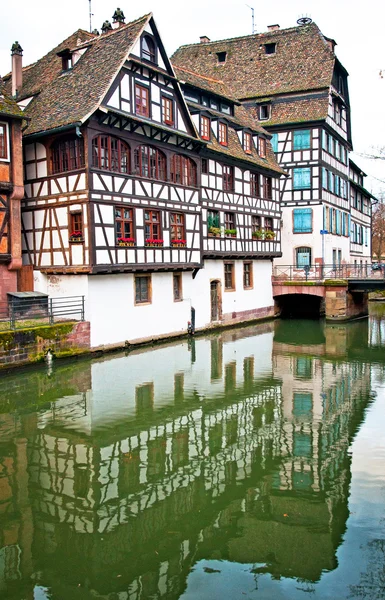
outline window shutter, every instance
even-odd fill
[[[325,130],[322,130],[322,148],[325,150],[327,150],[327,135]]]
[[[326,169],[326,168],[323,167],[322,170],[322,184],[323,188],[327,189],[328,187],[328,173]]]
[[[341,212],[342,211],[338,210],[336,212],[336,232],[339,236],[341,233]]]
[[[273,133],[271,140],[272,148],[275,153],[278,152],[278,135],[277,133]]]

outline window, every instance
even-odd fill
[[[264,43],[265,50],[265,54],[271,55],[269,54],[275,54],[276,50],[276,43],[266,43],[265,45]]]
[[[234,267],[234,263],[226,262],[224,265],[225,290],[235,290],[235,286]]]
[[[145,226],[145,237],[146,241],[149,240],[157,240],[161,239],[160,213],[159,211],[147,210],[144,212]]]
[[[258,106],[258,112],[260,121],[261,120],[267,120],[270,118],[271,106],[270,104],[262,104]]]
[[[5,123],[0,123],[0,159],[7,159],[8,157],[7,132],[7,127]]]
[[[210,121],[209,117],[201,116],[201,135],[202,139],[209,140],[210,140]]]
[[[142,39],[141,54],[141,58],[149,61],[153,63],[156,63],[156,51],[154,42],[150,36],[144,36]]]
[[[255,173],[251,173],[250,176],[250,192],[251,196],[256,197],[260,197],[260,189],[259,174]]]
[[[162,99],[162,122],[168,125],[173,125],[174,123],[173,112],[174,114],[173,107],[173,100],[170,98],[163,96]]]
[[[253,266],[252,262],[244,262],[243,265],[243,285],[245,289],[251,289],[253,286]]]
[[[244,150],[246,153],[251,154],[252,152],[252,136],[250,133],[246,132],[244,134]]]
[[[203,158],[201,164],[202,174],[208,174],[208,160]]]
[[[264,177],[263,180],[263,197],[267,199],[272,199],[272,178],[270,177]]]
[[[59,140],[53,143],[51,147],[51,173],[53,174],[78,169],[84,166],[84,147],[82,138],[75,137],[64,140]]]
[[[231,192],[234,191],[234,169],[232,166],[224,165],[223,168],[223,190]]]
[[[182,274],[180,273],[174,273],[173,276],[173,295],[174,301],[181,301],[182,299]]]
[[[273,219],[269,217],[265,217],[264,220],[264,227],[265,231],[273,231]]]
[[[135,275],[135,304],[147,303],[151,303],[151,275]]]
[[[293,209],[293,233],[312,233],[312,209],[308,208],[304,208],[300,209]]]
[[[305,266],[311,265],[311,248],[307,247],[300,247],[296,249],[296,267],[298,268],[302,268]]]
[[[225,51],[221,51],[223,52],[217,52],[217,55],[218,63],[225,63],[226,61],[227,52]]]
[[[212,227],[219,228],[220,226],[220,221],[219,212],[217,211],[210,211],[210,209],[207,213],[207,225],[209,230]]]
[[[133,225],[133,210],[129,208],[121,207],[115,207],[115,220],[116,236],[116,240],[119,240],[121,238],[129,238],[133,239],[133,232],[134,234]]]
[[[294,131],[293,140],[293,150],[309,149],[311,144],[310,130],[297,130],[299,131]]]
[[[252,233],[256,232],[261,230],[261,217],[256,215],[252,215]]]
[[[143,146],[136,147],[134,154],[135,173],[143,177],[159,180],[166,181],[166,158],[163,153],[150,146]]]
[[[69,233],[69,237],[70,241],[83,241],[83,219],[81,211],[77,211],[70,214]]]
[[[274,133],[272,134],[271,143],[273,152],[277,153],[278,151],[278,133]]]
[[[227,124],[220,122],[219,121],[218,139],[220,144],[224,146],[228,146],[228,131]]]
[[[226,212],[224,216],[224,221],[225,233],[226,231],[227,230],[234,230],[235,228],[235,214],[231,212]]]
[[[259,150],[258,152],[260,157],[265,158],[266,156],[266,139],[261,137],[259,137],[258,140],[258,146]]]
[[[311,185],[311,168],[304,167],[306,168],[297,168],[293,169],[293,189],[310,189]]]
[[[196,165],[194,161],[188,157],[181,155],[174,154],[171,159],[170,172],[171,182],[178,183],[187,186],[197,186],[197,170]]]
[[[130,150],[128,145],[116,138],[105,135],[100,135],[92,139],[92,166],[96,168],[118,172],[125,173],[130,173]]]
[[[136,84],[135,87],[135,110],[136,114],[146,117],[150,117],[149,94],[149,89],[140,85]]]
[[[177,240],[181,240],[185,241],[185,221],[183,213],[170,213],[170,235],[171,241]]]

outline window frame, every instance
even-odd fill
[[[293,234],[304,234],[313,233],[313,208],[304,207],[302,208],[293,208]],[[301,220],[307,222],[310,217],[310,225],[307,224],[303,225],[296,225],[296,216],[298,221],[301,216],[302,215],[307,218]]]
[[[243,286],[245,290],[248,290],[253,289],[253,262],[251,261],[244,261],[243,264]],[[250,267],[249,271],[247,271],[246,267]]]
[[[197,187],[197,166],[194,160],[189,157],[182,154],[173,154],[170,161],[170,179],[173,183],[182,185],[188,187]]]
[[[135,114],[143,117],[150,118],[150,89],[142,84],[135,82],[134,97],[135,95]],[[145,98],[145,103],[143,102],[143,98]],[[140,93],[138,96],[138,90]]]
[[[8,123],[4,122],[0,122],[0,161],[9,161],[9,140],[8,127]]]
[[[223,165],[223,191],[230,192],[234,192],[235,190],[234,168],[232,165]]]
[[[175,125],[175,119],[174,100],[170,97],[162,94],[161,99],[161,105],[162,123],[171,126]]]
[[[252,154],[253,143],[252,134],[249,132],[244,132],[243,143],[244,141],[243,146],[245,153],[250,154]]]
[[[117,137],[106,134],[99,134],[92,138],[91,151],[92,161],[91,159],[92,168],[125,174],[131,174],[131,153],[130,146],[125,142]],[[118,165],[119,168],[114,168],[114,162]],[[117,147],[113,149],[113,145],[116,141]],[[106,140],[106,146],[102,144],[103,140]],[[125,171],[122,167],[125,163],[126,169]],[[106,154],[103,156],[103,151]]]
[[[303,269],[305,265],[302,265],[298,263],[298,256],[300,253],[303,254],[308,254],[310,258],[309,262],[306,264],[311,265],[312,263],[312,247],[308,246],[299,246],[301,247],[297,247],[294,249],[295,253],[295,268],[298,269]],[[301,252],[299,251],[304,250],[309,251],[307,252]]]
[[[167,181],[167,162],[166,155],[158,149],[150,145],[143,144],[138,146],[134,150],[134,173],[139,176],[158,181]],[[148,174],[144,174],[144,169],[147,165]],[[142,160],[146,158],[147,163]]]
[[[311,189],[312,185],[312,167],[294,167],[293,170],[293,190],[307,190]],[[306,174],[306,180],[308,175],[308,184],[305,180],[305,183],[302,182],[305,174]],[[301,181],[298,180],[301,179]]]
[[[174,272],[173,275],[173,298],[174,302],[179,302],[183,301],[183,292],[182,277],[182,273],[180,272]]]
[[[235,283],[235,263],[232,261],[224,261],[224,291],[234,291],[236,290]]]
[[[150,208],[149,209],[145,208],[143,212],[144,234],[145,242],[152,239],[161,240],[162,238],[162,227],[161,210],[154,210]],[[158,228],[157,236],[154,233],[154,228]],[[153,215],[157,215],[157,219],[155,221],[152,217]],[[146,218],[146,213],[151,214],[150,218]],[[149,234],[147,234],[147,227],[149,231]]]
[[[257,198],[261,197],[261,195],[260,174],[255,172],[250,172],[250,195],[253,197]]]
[[[152,303],[152,281],[151,274],[134,274],[134,306],[143,305],[147,305]],[[145,292],[145,297],[142,297],[142,289],[138,285],[139,280],[147,280],[147,284]]]
[[[49,166],[51,175],[78,170],[85,167],[85,163],[84,142],[83,138],[75,135],[70,137],[58,138],[52,142],[49,153],[50,157]],[[74,166],[70,165],[71,161],[78,163]],[[73,155],[71,158],[71,151]]]
[[[179,240],[186,242],[186,233],[185,218],[185,214],[180,212],[170,212],[170,226],[169,224],[170,232],[170,240],[171,242]],[[178,218],[180,220],[178,223]]]
[[[270,120],[271,116],[271,104],[269,103],[258,104],[258,117],[260,121]]]
[[[141,59],[142,59],[149,62],[153,64],[157,64],[157,48],[155,42],[152,37],[148,34],[146,32],[141,38],[140,53],[141,51]],[[152,52],[150,48],[148,50],[143,48],[144,43],[146,40],[150,40],[150,45],[152,45]]]
[[[263,198],[266,199],[272,199],[273,197],[272,178],[267,176],[263,176]]]
[[[224,214],[224,227],[225,231],[227,230],[231,230],[236,229],[235,218],[235,213],[231,211],[226,211]]]
[[[210,118],[204,115],[201,115],[200,125],[201,137],[202,139],[210,141],[211,137],[211,122]]]
[[[258,138],[258,153],[261,158],[266,158],[266,139],[260,136]]]
[[[134,239],[134,213],[133,208],[125,206],[114,206],[115,240],[117,245],[119,238],[130,238]],[[124,215],[128,211],[129,216]],[[120,228],[120,234],[118,233]],[[120,216],[117,214],[120,213]],[[120,224],[120,227],[117,225]]]
[[[227,147],[228,145],[228,126],[225,122],[219,121],[218,126],[218,141],[220,145]]]

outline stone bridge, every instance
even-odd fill
[[[272,280],[276,314],[288,314],[292,316],[308,316],[325,315],[327,320],[336,321],[344,321],[368,315],[368,292],[385,290],[385,279],[382,270],[374,270],[369,266],[345,265],[317,265],[298,268],[293,265],[274,267]]]

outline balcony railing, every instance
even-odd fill
[[[370,265],[345,264],[337,265],[329,265],[315,264],[300,267],[293,265],[276,265],[273,269],[273,282],[296,281],[322,281],[326,279],[385,279],[385,265],[383,268]]]
[[[49,297],[45,295],[21,297],[21,294],[17,296],[9,296],[8,302],[0,302],[0,331],[17,329],[36,326],[44,324],[52,324],[69,320],[75,320],[84,321],[84,296],[55,297]]]

